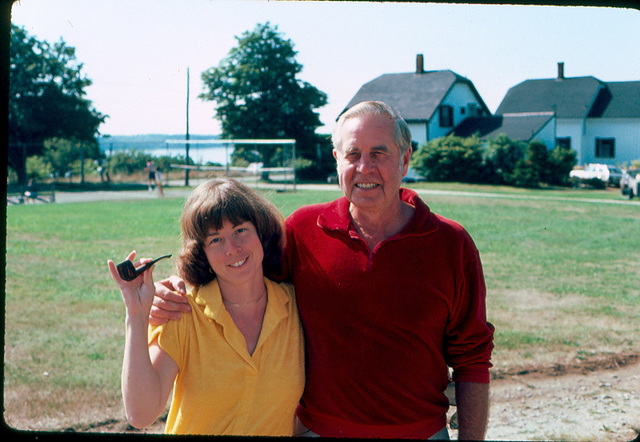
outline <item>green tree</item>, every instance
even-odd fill
[[[26,183],[26,157],[42,153],[44,140],[55,137],[95,143],[99,125],[107,118],[93,108],[90,101],[85,98],[85,89],[93,83],[82,72],[83,64],[76,61],[75,48],[68,46],[61,40],[53,45],[29,35],[23,28],[12,25],[11,32],[9,74],[9,138],[8,163],[16,172],[20,183]]]
[[[87,159],[88,160],[97,159],[103,157],[97,142],[84,142],[55,138],[44,140],[43,160],[50,164],[53,172],[57,176],[63,176],[67,171],[72,171],[74,162],[79,162],[81,171]]]
[[[267,23],[257,25],[253,31],[244,33],[236,39],[238,43],[218,65],[202,73],[205,91],[200,95],[202,99],[215,102],[215,113],[221,124],[223,138],[251,138],[260,139],[291,138],[296,140],[296,155],[316,161],[319,138],[314,132],[321,124],[319,116],[314,110],[327,104],[327,96],[315,87],[297,78],[303,67],[295,59],[297,53],[292,42],[281,35],[276,27]],[[264,146],[261,150],[261,157],[257,157],[254,146],[237,146],[234,150],[234,160],[243,159],[249,162],[261,161],[267,166],[275,165],[281,149],[274,146]]]

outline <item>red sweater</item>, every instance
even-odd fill
[[[411,438],[428,438],[445,426],[448,403],[444,391],[448,383],[447,366],[454,369],[454,380],[488,383],[491,351],[493,347],[493,326],[486,321],[484,279],[478,252],[470,236],[459,224],[432,213],[424,202],[412,190],[400,189],[402,199],[416,207],[414,215],[402,231],[381,243],[371,252],[351,224],[347,199],[300,208],[287,218],[287,267],[295,285],[299,309],[305,334],[307,362],[305,391],[297,415],[309,429],[323,436]]]

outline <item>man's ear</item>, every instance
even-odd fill
[[[412,152],[412,148],[410,146],[405,152],[402,157],[403,165],[402,164],[403,176],[407,174],[410,161]]]

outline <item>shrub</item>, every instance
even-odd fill
[[[549,154],[545,144],[534,140],[527,145],[524,158],[517,161],[513,176],[514,178],[513,185],[519,187],[538,188],[542,182],[548,182],[549,174],[549,162],[548,160]]]
[[[523,159],[525,152],[525,148],[524,143],[512,140],[502,133],[497,138],[489,141],[486,147],[484,158],[487,178],[489,182],[493,182],[501,184],[513,184],[515,179],[514,174],[518,161]]]
[[[133,149],[129,149],[116,152],[109,157],[107,165],[107,170],[114,175],[120,173],[128,175],[138,172],[143,171],[146,166],[147,161],[151,159],[151,155],[147,154],[140,150]]]
[[[512,185],[517,187],[536,188],[540,186],[541,177],[537,166],[527,159],[522,159],[518,161],[514,170]]]
[[[465,138],[449,135],[428,142],[417,149],[411,161],[411,166],[419,173],[433,181],[447,181],[478,182],[483,175],[483,151],[479,139],[475,136]]]
[[[571,184],[569,174],[576,164],[577,162],[577,153],[573,149],[560,146],[556,146],[549,156],[549,171],[548,184],[555,185],[568,186]]]
[[[568,180],[572,187],[587,187],[597,189],[605,189],[607,184],[606,182],[598,178],[581,179],[576,177],[573,177]]]

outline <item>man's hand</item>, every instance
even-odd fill
[[[171,320],[176,320],[180,319],[182,313],[187,313],[192,310],[188,303],[186,296],[186,288],[185,283],[179,276],[173,275],[166,279],[155,283],[155,294],[150,312],[149,319],[150,324],[156,326],[164,324]]]

